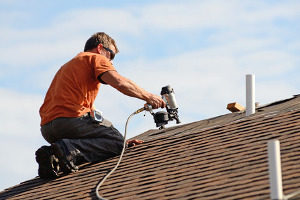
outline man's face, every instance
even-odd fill
[[[103,46],[103,48],[105,51],[105,56],[111,61],[114,59],[116,50],[114,46],[115,45],[110,44],[109,48],[107,48]]]

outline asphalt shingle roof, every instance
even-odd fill
[[[279,139],[281,148],[281,154],[283,185],[284,195],[300,190],[300,96],[296,95],[292,98],[277,102],[258,108],[256,114],[246,117],[244,112],[226,114],[218,117],[173,127],[162,130],[150,130],[136,137],[145,140],[143,144],[127,149],[119,168],[107,180],[102,187],[100,192],[105,198],[112,199],[250,199],[270,199],[268,168],[267,141],[273,139]],[[0,199],[95,199],[95,189],[98,181],[106,175],[116,164],[118,156],[99,163],[82,165],[80,171],[49,181],[42,180],[38,177],[0,192]]]

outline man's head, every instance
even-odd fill
[[[103,32],[98,32],[94,34],[86,41],[86,43],[84,49],[85,53],[87,51],[91,51],[96,48],[98,50],[96,51],[101,51],[103,49],[108,52],[109,52],[111,56],[111,60],[113,59],[114,55],[115,54],[119,52],[119,51],[114,40],[110,36]]]

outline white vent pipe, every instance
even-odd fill
[[[246,77],[246,116],[248,116],[255,113],[255,75],[253,74],[247,74]]]
[[[271,198],[273,200],[281,200],[285,199],[284,196],[282,188],[282,180],[281,167],[280,148],[280,144],[278,140],[272,140],[268,141],[268,156],[269,170],[269,174]]]

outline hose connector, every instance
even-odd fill
[[[143,107],[139,109],[134,112],[134,114],[137,114],[147,109],[144,107]]]

